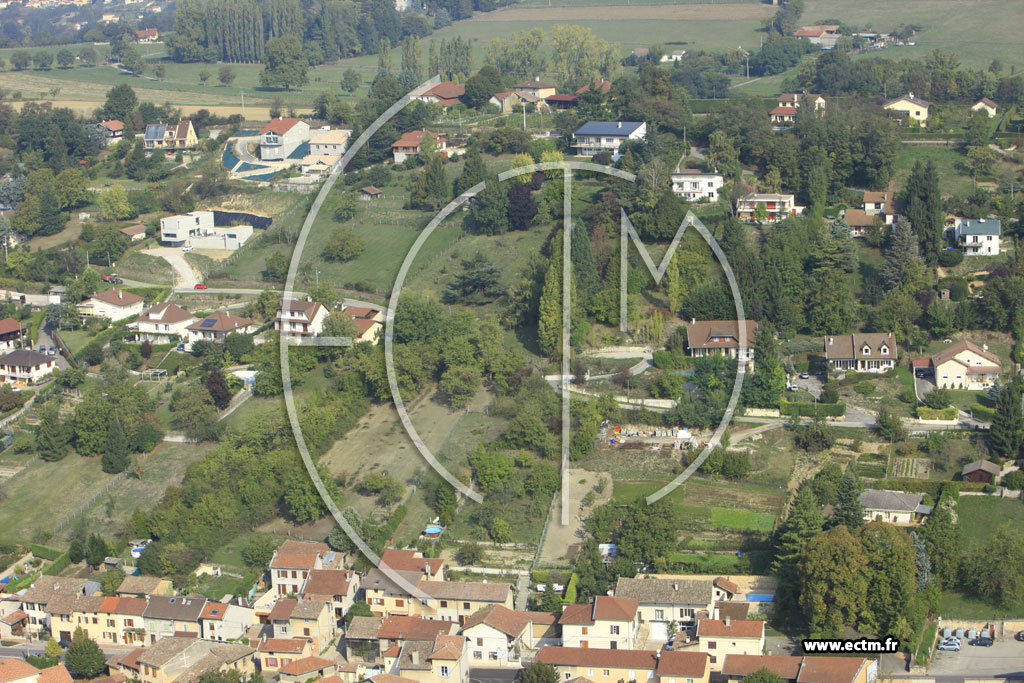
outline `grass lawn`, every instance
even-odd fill
[[[6,498],[0,509],[0,528],[5,539],[24,541],[31,540],[48,531],[77,509],[80,504],[112,479],[112,475],[102,473],[100,466],[100,458],[85,458],[71,453],[61,461],[50,463],[35,460],[29,468],[5,484]]]
[[[958,507],[962,529],[971,531],[964,534],[964,543],[968,546],[977,546],[988,540],[1002,527],[1008,524],[1018,528],[1024,527],[1024,507],[1019,500],[997,498],[986,496],[961,496]]]
[[[742,530],[750,530],[764,532],[770,532],[773,527],[775,518],[774,514],[722,508],[711,508],[711,525],[715,527]]]
[[[61,338],[73,355],[77,355],[81,349],[94,339],[95,335],[84,330],[64,330],[59,333]]]
[[[998,58],[1005,64],[1006,73],[1015,65],[1018,71],[1024,66],[1024,54],[1019,49],[1019,23],[1008,21],[1007,4],[1001,0],[973,0],[969,3],[962,3],[955,0],[904,0],[900,2],[890,2],[886,0],[864,0],[854,3],[843,0],[807,0],[800,24],[812,24],[835,18],[855,27],[877,31],[890,31],[903,25],[916,24],[923,28],[914,39],[916,46],[892,48],[876,53],[890,59],[924,59],[933,49],[959,53],[964,64],[978,68],[987,68],[993,59]],[[985,35],[984,41],[972,40],[976,35]]]
[[[898,185],[902,187],[907,177],[917,162],[927,163],[932,160],[938,173],[940,190],[943,195],[967,195],[973,191],[973,182],[970,177],[963,176],[957,166],[966,158],[965,148],[936,144],[901,144],[895,163],[895,176]]]
[[[162,258],[142,253],[138,251],[129,251],[117,263],[115,269],[121,278],[157,284],[168,285],[172,284],[172,267]]]
[[[939,614],[948,619],[957,618],[975,620],[985,620],[1024,617],[1024,599],[1020,600],[1013,604],[1001,605],[996,605],[956,592],[951,591],[943,593],[940,603]]]
[[[158,504],[168,487],[180,484],[189,465],[200,460],[213,448],[213,444],[186,444],[163,442],[150,454],[144,457],[140,478],[131,475],[120,480],[109,489],[105,495],[101,496],[86,514],[90,531],[109,534],[111,529],[119,529],[136,507],[148,512]],[[86,496],[77,494],[69,494],[69,500],[82,500]],[[99,459],[94,457],[95,468],[99,471]],[[76,454],[65,459],[80,458]],[[50,524],[58,521],[50,519]]]

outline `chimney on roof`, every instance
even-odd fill
[[[724,623],[727,628],[731,626],[731,619],[729,616],[725,616]]]
[[[617,128],[622,128],[622,122],[621,121],[617,122]]]
[[[535,76],[535,82],[540,82],[539,80],[539,76]]]
[[[674,591],[678,591],[679,589],[679,584],[677,583],[673,583],[673,589]]]
[[[414,650],[410,652],[410,660],[413,665],[419,665],[419,656],[417,651]]]
[[[828,343],[830,347],[831,346],[832,346],[834,342],[834,337],[831,337],[830,335]]]
[[[984,351],[988,351],[988,347],[987,343],[984,343],[982,347]]]
[[[691,318],[691,324],[695,324],[695,318]]]

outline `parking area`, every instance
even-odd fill
[[[806,379],[799,376],[794,377],[791,384],[801,390],[806,391],[816,398],[819,398],[823,387],[823,382],[820,376],[810,373]]]
[[[945,651],[936,651],[927,672],[931,675],[953,676],[960,675],[972,678],[1009,676],[1014,674],[1019,676],[1024,670],[1024,643],[1015,641],[1011,637],[995,642],[991,647],[970,646],[965,643],[959,652]]]

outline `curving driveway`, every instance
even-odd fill
[[[185,258],[181,248],[163,247],[154,248],[142,250],[145,254],[162,258],[170,264],[175,271],[174,284],[175,288],[183,288],[192,289],[199,281],[197,274]]]

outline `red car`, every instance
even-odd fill
[[[202,283],[198,283],[194,285],[194,288],[198,290],[203,290],[208,289],[208,285]]]

